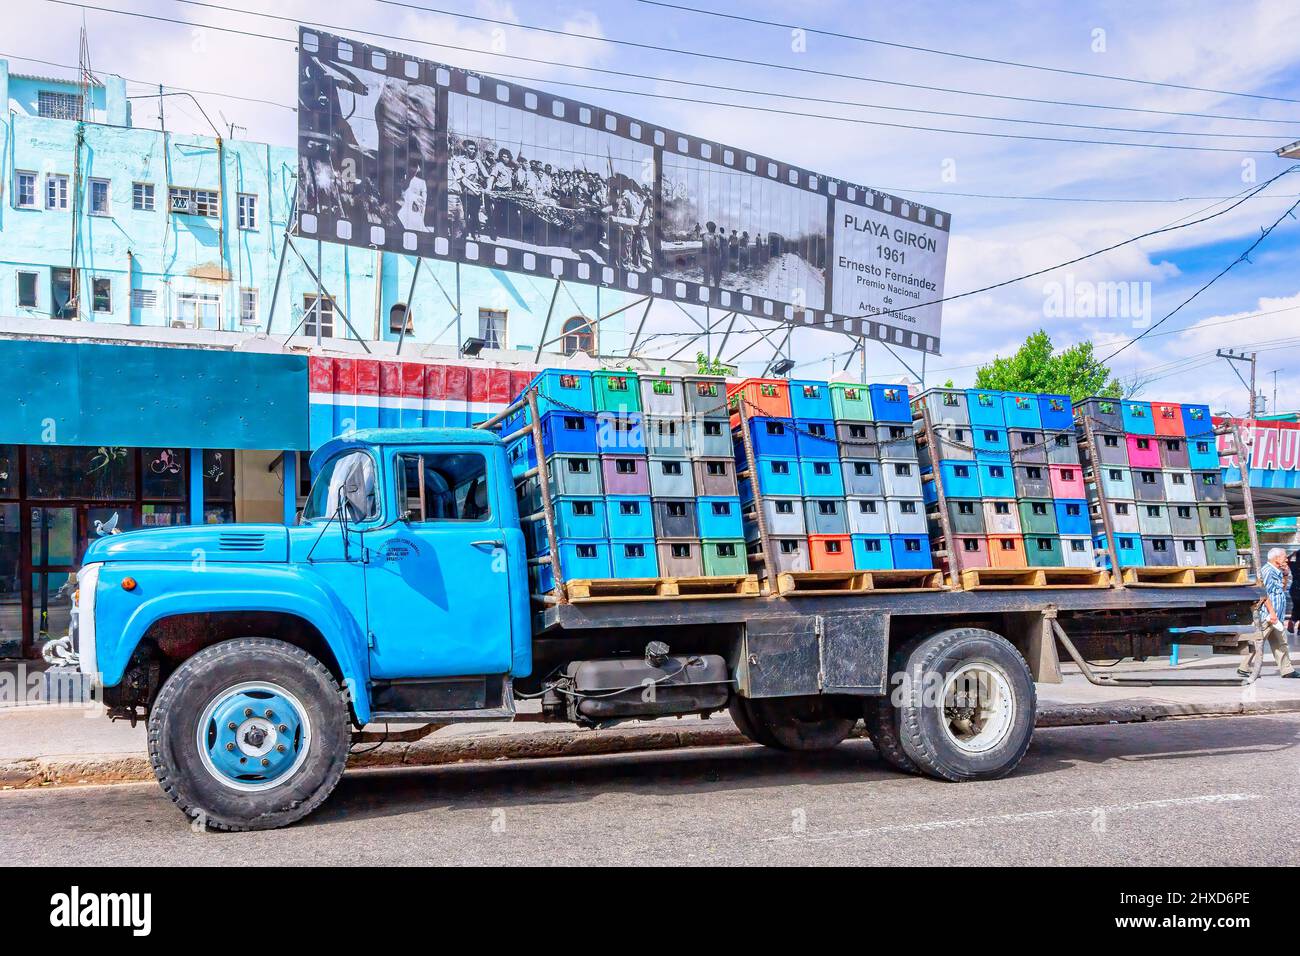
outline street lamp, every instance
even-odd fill
[[[1288,159],[1300,159],[1300,141],[1298,141],[1280,148],[1275,151],[1278,157]]]

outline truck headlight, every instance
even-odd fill
[[[95,621],[96,594],[98,578],[102,564],[92,563],[82,567],[77,575],[77,598],[75,602],[74,613],[76,620],[74,643],[79,656],[79,668],[81,673],[93,677],[98,674],[97,659]]]

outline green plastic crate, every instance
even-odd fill
[[[841,382],[831,382],[828,387],[830,391],[833,415],[835,421],[873,421],[869,387],[865,385]]]
[[[633,371],[604,370],[592,372],[595,404],[596,410],[621,413],[638,412],[642,410],[638,374]]]
[[[1034,498],[1032,499],[1020,499],[1018,506],[1020,514],[1022,532],[1026,539],[1026,550],[1028,553],[1029,535],[1052,535],[1058,533],[1053,498]],[[1035,509],[1035,505],[1041,506]]]
[[[704,539],[703,544],[703,567],[705,576],[725,576],[744,575],[748,573],[748,560],[745,542],[740,539]]]
[[[1061,567],[1065,566],[1060,537],[1056,535],[1027,534],[1024,537],[1024,543],[1027,565],[1031,567]],[[1046,544],[1047,548],[1042,547]]]

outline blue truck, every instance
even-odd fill
[[[836,747],[862,721],[882,758],[898,769],[951,781],[989,780],[1012,772],[1032,742],[1036,681],[1059,680],[1058,645],[1099,682],[1086,661],[1166,652],[1172,643],[1233,644],[1249,626],[1255,589],[1235,581],[1192,588],[1009,588],[974,591],[933,587],[845,592],[677,595],[582,601],[531,592],[529,559],[522,523],[550,515],[519,515],[515,483],[536,475],[508,462],[501,422],[518,420],[514,406],[483,428],[360,431],[332,439],[312,456],[314,483],[298,523],[155,528],[99,539],[88,549],[78,579],[73,631],[61,646],[62,657],[91,679],[110,717],[147,721],[149,754],[160,785],[181,811],[216,829],[245,830],[286,826],[315,810],[336,786],[356,742],[384,740],[380,725],[417,725],[416,734],[457,722],[518,719],[517,703],[529,700],[529,718],[571,722],[597,731],[623,721],[728,711],[743,734],[758,744],[794,752]]]

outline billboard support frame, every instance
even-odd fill
[[[323,294],[330,298],[334,311],[342,318],[345,325],[357,340],[367,355],[372,353],[365,340],[357,331],[335,297],[330,292],[317,272],[313,270],[310,264],[293,242],[290,236],[286,234],[286,245],[292,250],[302,263]],[[293,337],[306,319],[305,310],[303,318],[290,334],[289,338]],[[319,297],[316,305],[318,316],[317,328],[319,333],[321,325],[319,317],[321,311]]]

